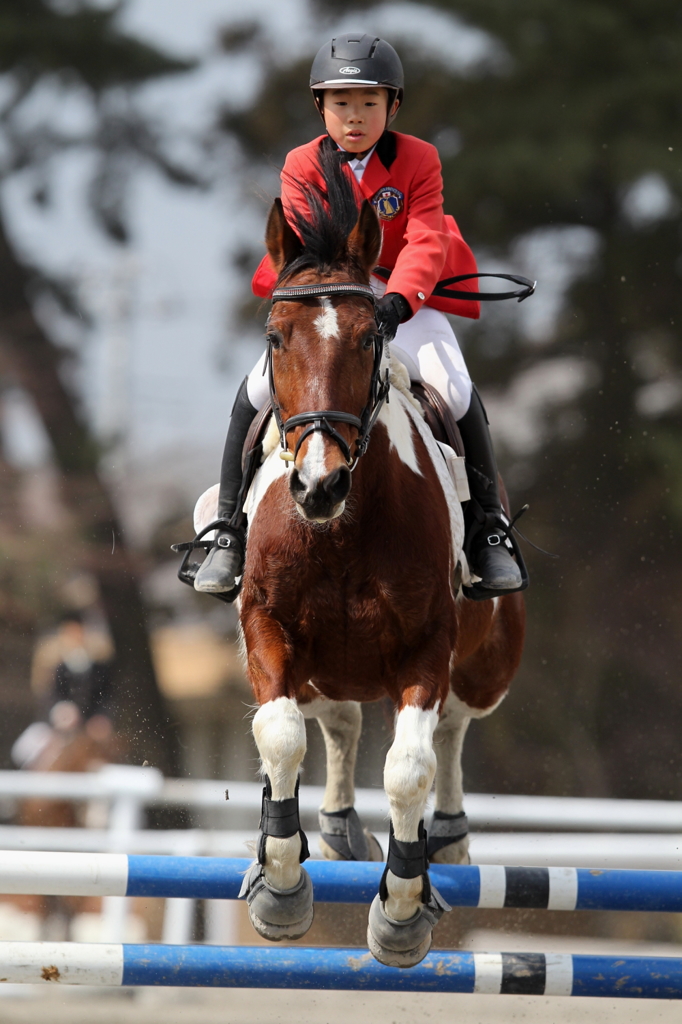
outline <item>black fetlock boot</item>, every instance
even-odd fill
[[[242,463],[242,453],[247,434],[257,411],[250,402],[247,391],[247,378],[242,382],[234,403],[223,454],[218,509],[219,527],[216,531],[213,545],[195,576],[194,587],[199,592],[215,594],[225,593],[235,589],[237,577],[243,573],[246,544],[246,525],[241,511],[240,492],[243,478]]]
[[[528,582],[525,566],[516,563],[521,560],[516,544],[510,538],[510,522],[502,507],[499,490],[497,466],[484,406],[474,386],[469,409],[458,423],[465,449],[467,473],[471,497],[465,512],[466,535],[464,548],[471,572],[482,580],[471,587],[464,587],[465,595],[478,600],[502,595],[524,589]],[[512,554],[512,549],[517,556],[516,561]]]

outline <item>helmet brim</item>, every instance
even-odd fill
[[[311,84],[311,90],[321,90],[337,88],[364,88],[373,87],[391,89],[392,87],[376,81],[366,80],[358,80],[337,79]]]

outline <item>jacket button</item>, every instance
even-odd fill
[[[422,301],[426,300],[425,299],[425,294],[421,291],[417,293],[417,298]]]

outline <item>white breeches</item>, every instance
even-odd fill
[[[400,325],[391,347],[400,360],[405,364],[412,379],[424,381],[436,389],[446,401],[457,421],[466,414],[471,400],[472,384],[462,353],[449,321],[443,313],[430,307],[423,306],[410,320]]]
[[[471,399],[472,383],[460,348],[449,321],[443,313],[424,305],[411,319],[399,326],[391,349],[406,366],[413,380],[423,380],[437,390],[446,401],[457,421],[467,413]],[[249,401],[258,410],[269,397],[267,374],[263,374],[265,356],[265,352],[249,375],[247,388]],[[372,286],[375,293],[381,295],[385,290],[385,284],[372,277]]]

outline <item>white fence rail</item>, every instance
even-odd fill
[[[193,809],[254,810],[260,806],[262,786],[257,783],[183,779],[165,779],[157,769],[118,765],[107,765],[97,772],[80,774],[0,771],[0,799],[18,799],[29,797],[82,800],[106,800],[115,804],[132,803],[141,806],[186,806]],[[625,800],[593,798],[467,794],[466,809],[472,829],[529,829],[609,832],[682,833],[682,802]],[[356,806],[366,819],[379,823],[386,820],[389,809],[382,789],[357,789]],[[303,785],[300,794],[300,806],[303,813],[316,813],[322,801],[323,787]]]

